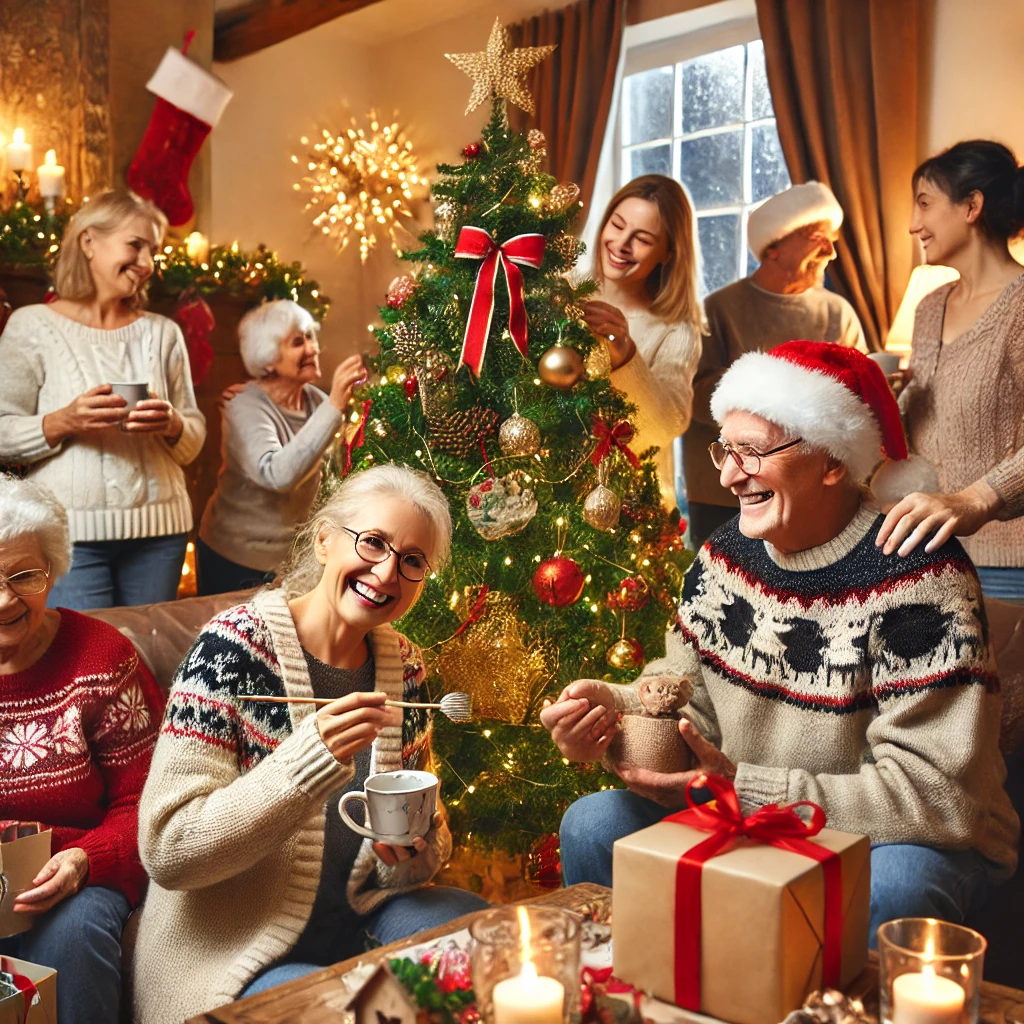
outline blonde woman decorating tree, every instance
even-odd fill
[[[698,296],[698,257],[692,208],[682,185],[667,177],[655,174],[638,177],[619,190],[608,205],[599,227],[594,274],[599,283],[598,297],[584,304],[585,319],[592,333],[606,340],[611,363],[611,381],[637,406],[635,450],[658,446],[657,464],[663,500],[668,508],[676,507],[672,442],[689,426],[693,396],[692,383],[700,355],[703,316]]]

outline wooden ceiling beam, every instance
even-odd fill
[[[214,60],[223,62],[234,60],[285,40],[326,22],[375,3],[380,0],[246,0],[239,5],[218,11],[215,20],[214,45]]]

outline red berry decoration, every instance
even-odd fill
[[[406,399],[411,402],[416,397],[418,390],[418,380],[415,373],[409,373],[403,382],[403,389]]]
[[[478,157],[480,152],[480,145],[476,142],[472,142],[467,144],[462,151],[463,156],[469,159],[474,159]]]
[[[585,582],[583,574],[579,566],[574,560],[564,557],[555,557],[542,562],[538,567],[533,578],[533,585],[539,599],[555,607],[563,607],[575,603],[582,594]]]
[[[649,586],[642,577],[637,576],[624,578],[615,590],[609,592],[607,599],[608,607],[614,610],[631,611],[639,611],[648,603],[650,595]]]

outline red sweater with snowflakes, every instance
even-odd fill
[[[61,624],[46,653],[26,671],[0,676],[0,821],[37,821],[52,829],[52,852],[68,847],[81,847],[89,857],[89,884],[122,890],[133,906],[139,902],[145,877],[137,848],[137,806],[145,782],[165,700],[163,694],[131,643],[110,625],[71,610],[61,609]]]

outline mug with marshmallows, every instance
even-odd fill
[[[433,816],[437,809],[438,777],[428,772],[403,769],[369,776],[363,790],[344,793],[339,803],[339,813],[346,825],[355,832],[374,841],[394,846],[411,846],[415,837],[424,837],[430,830]],[[364,803],[368,828],[355,822],[346,810],[346,805],[355,801]]]

